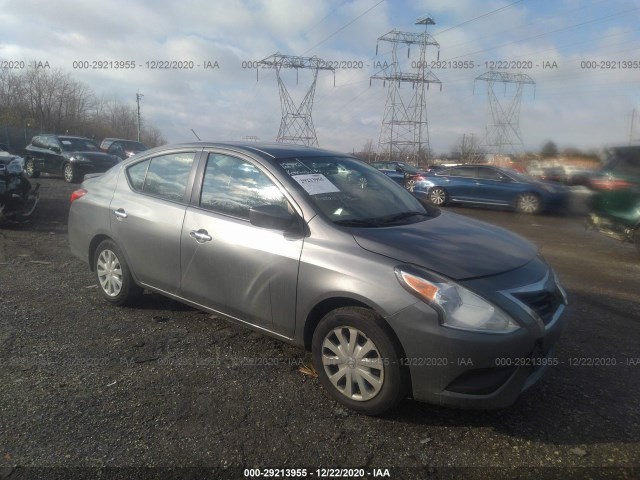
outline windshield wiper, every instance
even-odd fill
[[[403,212],[396,214],[384,217],[379,217],[374,220],[378,222],[384,224],[394,223],[414,216],[424,216],[431,217],[428,213],[424,212],[412,211],[406,211],[408,212]]]
[[[342,226],[365,227],[376,227],[382,224],[376,220],[372,219],[357,219],[349,219],[335,220],[334,223]]]

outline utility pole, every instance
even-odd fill
[[[382,80],[385,87],[388,83],[388,92],[381,126],[376,158],[386,157],[390,160],[402,160],[417,165],[430,154],[425,88],[428,89],[431,83],[439,84],[441,89],[443,84],[428,67],[427,48],[432,46],[437,48],[437,56],[439,60],[439,44],[427,31],[427,26],[436,24],[430,15],[418,19],[415,25],[424,25],[424,33],[405,32],[393,30],[378,38],[376,49],[377,56],[380,42],[387,42],[392,44],[392,56],[390,65],[385,63],[381,70],[372,76],[369,80]],[[418,60],[411,63],[412,74],[401,67],[398,49],[407,46],[407,59],[410,59],[410,45],[417,45],[419,50]],[[403,83],[412,85],[412,92],[410,98],[403,98],[400,88]]]
[[[334,72],[334,87],[335,85],[335,68],[327,65],[325,61],[317,57],[305,57],[284,55],[277,53],[258,62],[258,68],[263,67],[275,69],[279,90],[282,116],[279,130],[276,141],[286,143],[301,144],[309,146],[319,146],[311,114],[319,70],[328,70]],[[313,80],[302,102],[297,107],[288,91],[281,74],[282,69],[295,69],[297,80],[299,69],[306,69],[312,70]]]
[[[518,73],[508,73],[491,70],[479,76],[474,80],[487,82],[487,91],[489,102],[490,121],[487,125],[485,138],[482,145],[487,152],[498,156],[510,154],[516,155],[524,152],[524,145],[519,125],[520,109],[523,90],[525,85],[535,85],[534,80],[529,75]],[[506,94],[508,84],[515,84],[515,93],[510,102],[501,102],[496,95],[495,88],[496,83],[502,85]]]
[[[139,93],[136,93],[137,110],[137,141],[140,142],[141,124],[140,102],[140,101],[143,96],[144,95]]]

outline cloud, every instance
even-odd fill
[[[4,0],[0,9],[0,59],[44,60],[88,84],[99,95],[135,102],[135,92],[143,92],[142,111],[144,121],[159,127],[171,142],[191,140],[193,127],[203,139],[238,139],[252,134],[268,141],[276,137],[282,115],[275,71],[251,69],[252,63],[278,51],[292,55],[316,55],[340,66],[334,75],[320,71],[316,88],[313,116],[320,144],[347,151],[360,148],[370,139],[377,142],[388,90],[379,82],[369,82],[376,62],[390,61],[389,43],[375,56],[377,38],[395,28],[418,33],[423,29],[413,23],[420,16],[431,12],[437,23],[428,29],[440,43],[440,64],[428,64],[442,81],[442,91],[431,87],[426,97],[432,148],[445,153],[464,134],[482,135],[487,121],[488,99],[475,80],[497,61],[520,61],[521,70],[508,68],[504,71],[528,73],[537,83],[535,93],[524,92],[520,122],[526,147],[536,149],[546,139],[587,149],[624,139],[630,111],[639,102],[636,79],[640,68],[586,69],[583,61],[634,59],[640,40],[637,29],[638,13],[615,16],[601,23],[591,21],[639,6],[631,0],[617,2],[614,8],[604,2],[522,2],[501,10],[513,2],[505,0],[477,1],[424,0],[419,2],[369,0],[277,1],[262,0],[224,1],[186,0],[180,3],[167,0],[127,2],[123,0],[87,2],[72,0],[50,2]],[[296,104],[302,100],[311,82],[310,71],[283,72],[285,82]],[[136,69],[107,69],[78,68],[78,62],[111,61],[134,60]],[[175,61],[193,68],[150,68],[164,61]],[[413,46],[410,57],[400,48],[407,69],[416,58],[418,48]],[[449,60],[473,61],[475,65],[456,67]],[[429,63],[438,59],[435,48],[426,56]],[[557,62],[558,68],[542,68],[545,63]],[[203,68],[207,61],[218,66],[212,69]],[[401,92],[408,94],[412,86],[405,84]],[[481,18],[484,13],[500,9],[495,13]]]

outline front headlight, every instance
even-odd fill
[[[82,155],[75,155],[69,158],[71,159],[69,160],[81,163],[85,163],[90,161],[90,160]]]
[[[6,169],[7,173],[14,174],[19,174],[23,172],[24,164],[24,160],[20,157],[16,157],[8,163]]]
[[[439,275],[413,272],[408,271],[400,267],[396,267],[395,272],[398,279],[405,289],[433,307],[439,312],[443,326],[459,329],[489,333],[510,333],[521,328],[511,318],[496,306],[466,288]],[[423,278],[428,275],[429,279]]]

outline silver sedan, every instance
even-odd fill
[[[162,147],[131,157],[100,176],[89,178],[72,194],[69,222],[69,239],[72,252],[92,268],[104,299],[115,305],[134,303],[146,288],[311,350],[320,381],[334,399],[359,412],[379,415],[409,395],[418,400],[459,407],[492,408],[507,406],[538,379],[553,359],[554,346],[562,329],[566,296],[555,274],[531,243],[505,230],[439,210],[420,201],[384,174],[346,154],[285,144],[197,143]]]

